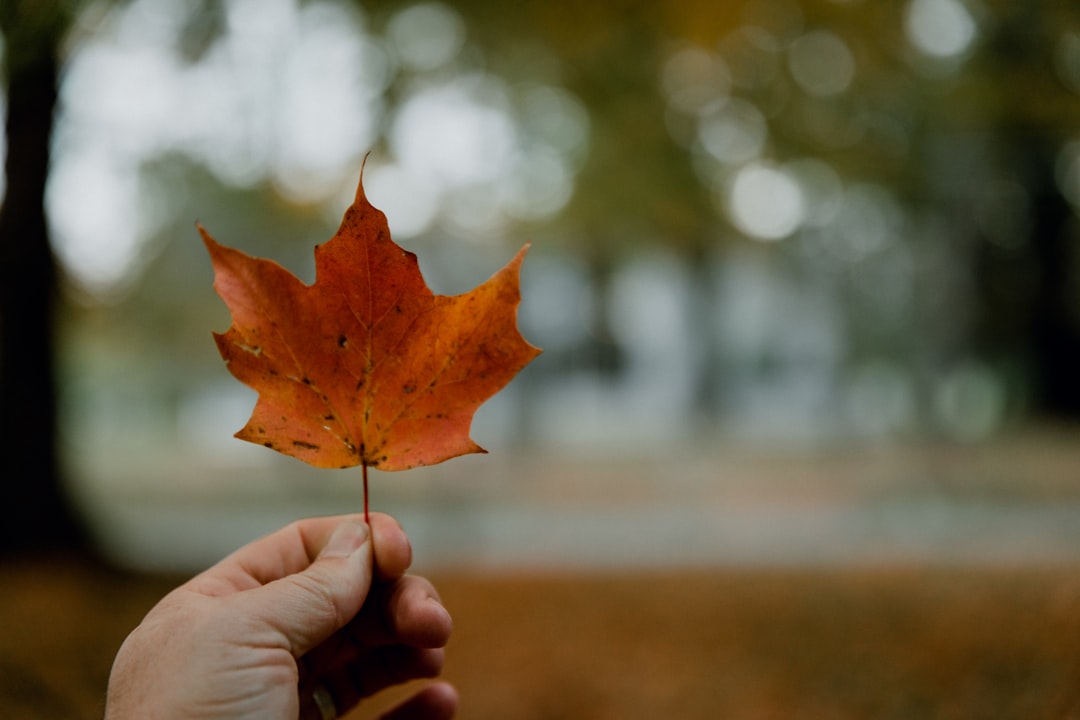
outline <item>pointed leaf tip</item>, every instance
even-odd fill
[[[366,196],[363,185],[363,176],[367,161],[371,154],[369,150],[363,157],[362,159],[357,189],[355,194],[354,203],[358,203],[367,202]]]

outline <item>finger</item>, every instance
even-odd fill
[[[417,648],[438,648],[446,645],[452,632],[453,622],[449,614],[441,604],[434,588],[426,579],[414,576],[408,576],[390,585],[376,583],[369,592],[368,601],[355,619],[337,633],[302,658],[300,669],[302,678],[322,676],[331,668],[340,667],[366,656],[372,648],[402,645]]]
[[[388,515],[372,513],[370,518],[375,556],[376,575],[381,580],[394,580],[404,575],[412,561],[412,552],[411,545],[403,529],[396,519]]]
[[[444,682],[437,682],[429,685],[410,698],[387,713],[381,716],[380,720],[448,720],[454,716],[458,706],[458,694],[452,685]]]
[[[391,646],[373,651],[369,657],[349,666],[349,679],[359,698],[368,697],[384,689],[418,679],[435,678],[441,673],[445,663],[445,651],[441,649],[419,649],[400,646]]]
[[[226,600],[235,605],[238,613],[276,632],[283,640],[294,657],[300,657],[326,640],[355,617],[364,603],[372,582],[373,562],[370,528],[360,519],[348,516],[332,533],[313,562],[302,571],[288,575],[246,592],[230,595]]]
[[[425,578],[418,576],[407,576],[389,587],[384,606],[384,626],[394,642],[425,648],[445,647],[454,628],[452,619],[433,584]]]
[[[435,588],[427,579],[417,576],[407,575],[391,583],[377,583],[372,589],[372,597],[355,620],[343,631],[349,635],[347,644],[362,649],[367,647],[402,644],[417,647],[442,647],[447,643],[452,632],[453,622],[449,613],[443,605]]]
[[[444,651],[440,649],[420,649],[394,646],[369,651],[363,658],[321,675],[318,683],[307,683],[302,686],[301,697],[305,698],[313,694],[316,688],[321,687],[330,694],[339,713],[344,714],[363,700],[385,689],[415,680],[436,677],[441,671],[444,664]]]

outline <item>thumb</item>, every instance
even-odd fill
[[[251,592],[256,595],[257,607],[251,609],[255,615],[285,638],[294,657],[300,657],[327,639],[356,615],[364,603],[372,582],[373,560],[370,528],[361,521],[350,519],[342,522],[334,531],[313,563],[303,571],[278,579]]]

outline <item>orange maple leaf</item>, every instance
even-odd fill
[[[355,199],[335,236],[315,249],[316,281],[308,286],[278,264],[219,244],[199,225],[215,271],[214,287],[231,311],[232,324],[226,333],[213,335],[232,375],[260,393],[251,418],[235,437],[265,446],[317,466],[340,468],[361,465],[366,469],[399,470],[438,463],[465,453],[486,452],[468,436],[472,418],[479,406],[509,382],[540,350],[527,342],[517,329],[516,314],[520,300],[519,271],[528,245],[488,281],[468,293],[456,296],[435,295],[426,285],[414,255],[392,242],[385,215],[366,200],[361,176]]]

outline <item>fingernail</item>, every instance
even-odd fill
[[[343,521],[334,531],[327,544],[319,555],[320,558],[347,557],[357,550],[368,540],[370,533],[368,526],[364,523],[352,520]]]

